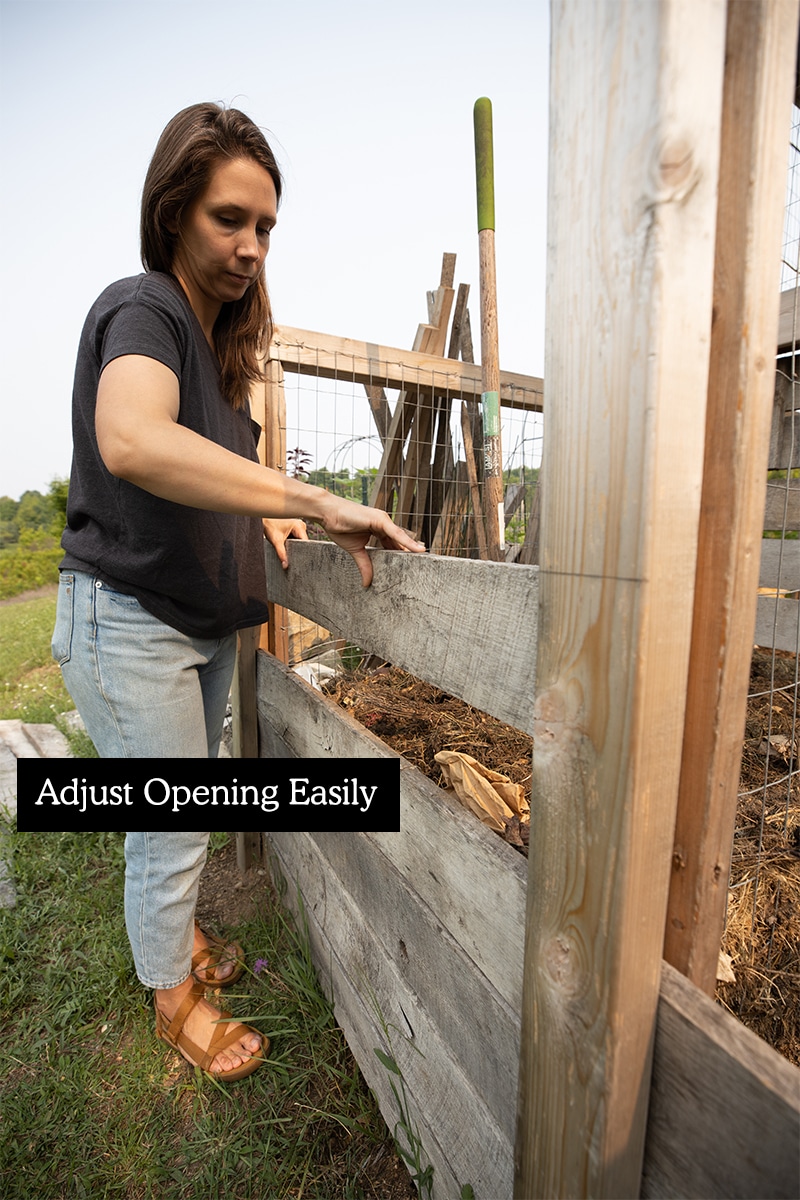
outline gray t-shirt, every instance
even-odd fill
[[[258,429],[246,409],[234,411],[219,389],[219,365],[178,282],[170,275],[153,272],[115,282],[101,294],[89,313],[80,339],[73,394],[73,456],[61,569],[90,571],[116,590],[135,596],[147,611],[186,635],[215,639],[267,620],[263,532],[260,519],[200,510],[162,499],[109,473],[100,456],[95,431],[96,394],[101,371],[113,359],[131,353],[159,360],[177,375],[180,386],[179,423],[242,457],[255,461]]]

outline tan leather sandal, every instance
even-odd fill
[[[223,1082],[233,1082],[249,1075],[264,1063],[270,1045],[269,1038],[249,1026],[236,1022],[229,1012],[221,1012],[208,1046],[205,1050],[192,1041],[183,1031],[185,1021],[196,1005],[204,999],[205,985],[197,981],[170,1021],[155,1004],[156,1035],[184,1057],[191,1065],[196,1066],[213,1079]],[[210,1066],[217,1054],[226,1049],[242,1037],[244,1032],[255,1034],[261,1042],[261,1047],[239,1066],[228,1071],[211,1071]]]
[[[191,972],[198,981],[209,987],[226,987],[236,982],[242,976],[245,966],[244,953],[238,942],[227,942],[203,930],[196,921],[196,927],[208,941],[208,948],[197,951],[192,957]],[[224,963],[232,963],[233,969],[229,975],[217,978],[217,968]]]

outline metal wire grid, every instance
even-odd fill
[[[479,442],[471,449],[465,445],[462,393],[456,381],[459,370],[454,362],[453,391],[442,388],[424,372],[401,368],[404,388],[384,388],[381,379],[372,380],[372,387],[382,389],[388,419],[394,413],[402,395],[410,415],[392,469],[386,471],[387,491],[376,501],[374,487],[386,468],[385,444],[372,413],[364,385],[353,380],[354,363],[346,354],[337,355],[336,378],[293,370],[291,363],[284,360],[287,471],[356,501],[380,504],[404,525],[416,531],[436,553],[477,556],[480,550],[474,524],[475,492],[470,487],[470,462],[480,482],[482,471]],[[513,561],[524,543],[532,508],[542,448],[542,413],[503,405],[501,434],[508,514],[506,533],[509,560]]]

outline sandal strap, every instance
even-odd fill
[[[175,1043],[180,1035],[187,1017],[205,996],[205,987],[195,980],[190,991],[186,996],[176,1011],[174,1016],[165,1029],[167,1037]]]
[[[209,984],[230,982],[230,976],[225,976],[221,980],[217,980],[217,967],[224,963],[229,963],[235,970],[240,964],[240,950],[235,942],[227,943],[223,940],[201,929],[199,923],[195,922],[195,926],[208,941],[208,947],[197,951],[193,956],[191,962],[191,974],[201,969],[206,977],[203,982]]]
[[[182,1041],[184,1047],[196,1061],[201,1070],[208,1070],[217,1054],[238,1040],[242,1035],[239,1031],[259,1034],[247,1026],[235,1021],[230,1012],[222,1011],[215,1025],[215,1029],[207,1048],[203,1049],[183,1032],[183,1026],[189,1014],[205,996],[205,985],[196,981],[178,1008],[171,1022],[163,1030],[163,1035],[169,1044],[178,1050],[178,1039]]]

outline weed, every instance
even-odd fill
[[[411,1114],[405,1079],[396,1059],[392,1037],[393,1027],[417,1053],[421,1053],[408,1037],[387,1022],[374,991],[367,985],[368,995],[388,1048],[388,1052],[377,1047],[373,1048],[377,1058],[389,1073],[390,1087],[399,1111],[399,1116],[393,1127],[393,1135],[398,1152],[408,1166],[412,1178],[423,1200],[431,1200],[432,1194],[434,1167],[429,1163],[423,1167],[423,1145]]]

